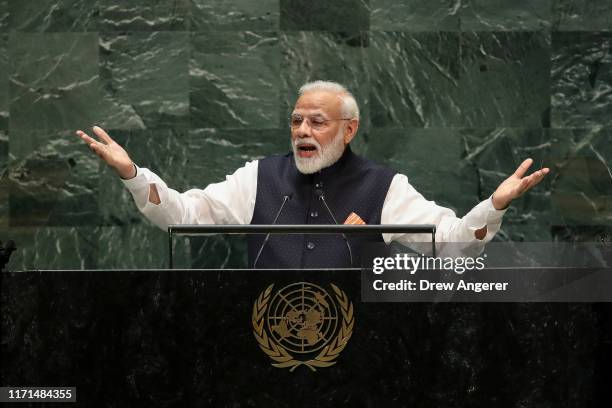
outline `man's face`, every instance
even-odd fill
[[[306,174],[314,173],[333,164],[341,157],[346,145],[352,137],[354,132],[351,126],[356,126],[356,124],[342,119],[342,100],[338,94],[326,91],[313,91],[303,94],[297,101],[292,114],[291,138],[295,161],[299,171]]]

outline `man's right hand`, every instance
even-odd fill
[[[79,129],[76,133],[89,147],[94,152],[111,167],[114,168],[121,178],[126,179],[130,179],[136,176],[136,169],[131,159],[126,151],[118,144],[100,127],[94,125],[93,132],[101,141],[97,141]]]

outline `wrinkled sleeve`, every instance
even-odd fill
[[[226,176],[226,180],[218,183],[211,184],[203,189],[192,189],[182,193],[168,187],[164,181],[149,169],[137,167],[137,174],[134,178],[122,181],[131,194],[140,212],[153,223],[165,231],[170,224],[249,224],[253,215],[256,195],[258,162],[256,160],[247,163],[231,175]],[[152,184],[156,186],[160,200],[160,205],[149,202],[149,188]]]
[[[471,252],[480,252],[500,229],[502,218],[506,210],[495,210],[490,197],[477,205],[462,218],[457,217],[453,210],[438,205],[433,201],[426,200],[409,182],[405,175],[398,174],[393,179],[384,202],[381,217],[381,224],[436,224],[436,242],[440,244],[439,249],[443,248],[445,243],[453,242],[460,243],[466,243]],[[397,241],[404,245],[409,246],[413,243],[420,243],[431,242],[431,234],[383,234],[385,242]],[[487,235],[481,240],[476,238],[475,231],[480,229],[487,226]]]

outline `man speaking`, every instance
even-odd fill
[[[359,109],[353,95],[340,84],[326,81],[315,81],[302,86],[290,120],[292,152],[249,162],[229,176],[222,182],[180,193],[170,188],[150,170],[137,167],[124,149],[99,127],[92,128],[99,141],[78,130],[77,134],[101,158],[117,172],[132,195],[139,210],[150,220],[164,230],[171,224],[325,224],[348,223],[385,224],[437,224],[436,241],[468,243],[471,248],[480,251],[499,229],[502,217],[510,202],[540,182],[549,171],[547,167],[525,176],[533,160],[526,159],[511,176],[501,183],[491,197],[477,205],[463,218],[458,218],[453,211],[427,200],[410,185],[406,176],[354,154],[349,146],[359,127]],[[261,268],[300,268],[341,267],[358,266],[359,248],[366,243],[398,240],[404,244],[432,241],[427,234],[408,235],[396,234],[347,236],[348,245],[340,235],[273,235],[266,244],[261,234],[248,236],[249,266]]]

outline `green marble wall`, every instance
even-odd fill
[[[496,185],[528,155],[554,171],[543,184],[511,206],[497,240],[533,241],[610,239],[612,217],[612,6],[608,0],[333,0],[133,0],[125,1],[95,0],[0,0],[0,240],[14,239],[20,248],[11,261],[11,268],[51,268],[164,267],[167,249],[166,235],[142,218],[116,176],[83,146],[72,132],[98,123],[126,147],[140,165],[150,167],[178,190],[204,186],[225,176],[246,161],[287,150],[289,133],[285,123],[299,85],[308,80],[329,79],[344,83],[357,95],[363,118],[355,150],[404,172],[424,195],[462,214],[492,193]],[[239,239],[177,240],[176,249],[179,266],[237,264],[244,258],[244,243]]]

